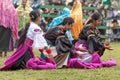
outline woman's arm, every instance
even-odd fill
[[[109,50],[113,50],[114,49],[110,46],[109,42],[105,41],[104,44],[104,48]]]

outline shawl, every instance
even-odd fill
[[[76,1],[76,5],[73,6],[71,10],[70,16],[74,19],[74,23],[72,28],[71,31],[72,35],[74,39],[78,39],[79,34],[81,31],[83,27],[82,16],[82,8],[81,3],[77,0]]]
[[[70,9],[65,7],[62,12],[61,15],[53,19],[48,28],[48,29],[61,25],[61,24],[64,19],[65,18],[69,16],[70,16]]]
[[[18,38],[18,16],[17,12],[14,7],[11,1],[9,0],[0,0],[0,25],[4,26],[6,28],[10,28],[12,32],[13,37],[16,39]]]

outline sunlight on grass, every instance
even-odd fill
[[[108,51],[107,49],[102,57],[102,61],[103,59],[104,61],[109,59],[112,58],[116,60],[118,64],[117,66],[107,68],[91,69],[64,69],[66,68],[62,69],[46,70],[29,70],[25,69],[27,70],[10,71],[1,71],[0,74],[0,80],[118,80],[120,79],[119,74],[120,76],[120,64],[119,66],[120,62],[120,55],[119,57],[120,52],[119,47],[120,47],[120,43],[118,42],[112,42],[111,45],[114,49],[113,51]],[[0,64],[2,67],[3,63],[3,62],[5,58],[0,58],[0,62],[1,62]],[[36,56],[39,56],[40,53],[36,50],[34,50]],[[8,55],[11,55],[11,53],[8,53]]]

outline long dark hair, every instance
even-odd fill
[[[98,12],[94,12],[87,20],[84,25],[91,23],[94,21],[98,20],[101,16]]]
[[[22,44],[23,44],[26,38],[26,35],[30,25],[30,23],[27,23],[24,30],[23,30],[21,35],[20,36],[20,40],[19,38],[18,43],[17,47],[18,47]],[[31,21],[35,22],[38,16],[39,17],[40,16],[40,12],[37,10],[33,10],[35,11],[31,11],[29,15],[31,19]]]
[[[24,30],[23,30],[21,35],[20,36],[20,40],[19,38],[18,43],[17,47],[18,47],[22,44],[23,44],[26,38],[27,31],[30,25],[30,23],[27,23]]]

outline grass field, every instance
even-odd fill
[[[118,42],[112,42],[111,45],[114,49],[115,50],[111,51],[106,50],[104,56],[103,54],[102,58],[104,61],[109,59],[112,58],[116,60],[118,64],[117,65],[117,66],[107,68],[91,69],[62,69],[46,70],[29,70],[25,69],[27,70],[10,71],[1,71],[0,74],[0,80],[120,80],[120,54],[119,56],[120,52],[120,43]],[[4,65],[3,64],[3,62],[5,58],[0,58],[0,66]],[[36,55],[40,55],[37,53],[36,51]],[[10,56],[10,53],[9,54]]]

